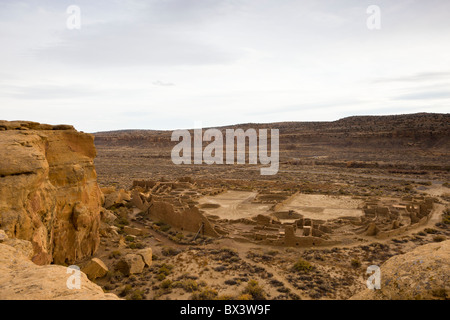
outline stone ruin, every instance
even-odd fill
[[[389,200],[382,203],[378,200],[374,200],[367,202],[364,208],[364,216],[361,220],[366,225],[358,233],[382,239],[401,234],[406,231],[419,227],[427,223],[431,216],[435,199],[431,197],[403,197],[399,203],[398,200]]]
[[[201,213],[199,209],[195,206],[196,202],[192,200],[192,197],[199,196],[197,193],[192,191],[193,187],[190,182],[178,181],[176,182],[134,181],[132,194],[130,203],[144,213],[144,216],[148,217],[155,221],[163,222],[182,231],[196,232],[206,236],[215,237],[219,236],[207,218]]]
[[[378,239],[382,239],[401,234],[410,229],[426,224],[431,216],[434,199],[427,197],[420,197],[396,199],[392,198],[382,199],[372,198],[364,199],[363,215],[358,217],[342,217],[334,219],[324,220],[308,218],[293,210],[285,211],[277,211],[277,203],[281,203],[289,198],[289,194],[277,192],[269,192],[259,193],[253,201],[257,203],[275,203],[267,214],[259,214],[253,217],[236,219],[224,219],[207,213],[197,201],[200,197],[218,194],[226,190],[197,185],[190,178],[173,181],[134,181],[131,194],[130,205],[139,211],[143,217],[147,217],[156,222],[163,222],[178,230],[190,232],[216,238],[221,237],[229,238],[239,241],[265,245],[295,247],[326,246],[342,243],[349,239],[357,237],[372,237]]]

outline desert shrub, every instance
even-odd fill
[[[169,279],[165,279],[167,280],[162,281],[160,285],[161,288],[166,289],[170,288],[172,285],[172,281]]]
[[[171,247],[164,247],[163,249],[162,247],[161,253],[165,256],[174,256],[178,254],[179,252],[180,251],[176,249]]]
[[[446,208],[444,211],[442,222],[446,224],[450,224],[450,208]]]
[[[137,289],[139,290],[134,290],[130,296],[129,299],[132,300],[143,300],[145,296],[143,290],[141,290]]]
[[[254,280],[250,280],[247,284],[246,288],[243,290],[242,294],[248,294],[252,296],[253,300],[264,300],[266,299],[266,295],[263,288],[259,285],[258,281]]]
[[[129,235],[125,237],[125,241],[134,242],[135,241],[135,237]]]
[[[252,300],[252,296],[249,294],[243,294],[239,295],[236,299],[237,300]]]
[[[361,262],[357,259],[352,259],[351,262],[351,266],[355,268],[357,268],[361,267]]]
[[[146,247],[143,243],[139,242],[133,242],[129,244],[128,247],[132,249],[142,249]]]
[[[170,230],[171,228],[171,226],[161,221],[157,222],[156,221],[155,225],[159,226],[160,230],[164,232],[166,232]]]
[[[116,251],[112,251],[109,256],[110,259],[115,258],[119,258],[121,256],[121,252],[118,250],[114,250]]]
[[[173,265],[163,263],[165,264],[161,265],[157,271],[157,273],[158,273],[156,278],[160,281],[164,280],[171,272],[172,268],[173,270]]]
[[[188,292],[193,292],[197,290],[198,290],[199,285],[198,284],[195,280],[189,279],[184,281],[183,281],[181,285],[182,285],[183,289]]]
[[[218,294],[216,290],[209,288],[205,287],[203,290],[194,292],[192,296],[191,297],[192,300],[213,300],[217,298]]]
[[[128,295],[132,290],[132,286],[131,285],[127,285],[120,291],[119,295],[120,297],[124,297]]]
[[[185,239],[184,238],[184,234],[182,233],[177,233],[175,237],[179,240]]]
[[[121,227],[131,224],[130,223],[125,217],[119,217],[119,218],[115,220],[116,224],[116,226]]]
[[[433,241],[437,242],[441,242],[446,240],[446,237],[442,235],[438,235],[433,237]]]
[[[285,285],[282,282],[275,279],[271,279],[273,280],[270,280],[270,284],[275,287],[281,287]]]
[[[172,269],[173,269],[173,265],[168,264],[164,263],[165,264],[161,265],[158,271],[158,273],[164,273],[166,276],[170,274]]]
[[[274,250],[269,250],[267,253],[268,255],[273,256],[277,255],[279,252],[280,251]]]
[[[439,298],[447,299],[447,293],[445,288],[438,288],[440,289],[435,289],[432,291],[432,295]]]
[[[305,260],[300,258],[294,265],[293,268],[294,271],[304,273],[312,271],[314,267],[307,261]]]
[[[281,293],[289,293],[290,291],[290,289],[285,287],[279,287],[281,288],[277,288],[277,291]]]
[[[289,297],[293,300],[301,300],[301,297],[298,295],[294,293],[290,292],[289,295]]]
[[[221,272],[227,270],[227,267],[223,265],[221,265],[216,267],[215,266],[214,271]]]
[[[166,275],[163,273],[159,273],[156,277],[157,280],[162,281],[166,278]]]
[[[206,287],[207,285],[206,281],[202,280],[200,280],[199,282],[198,280],[198,285],[201,287]]]
[[[226,285],[231,285],[229,286],[233,285],[237,285],[239,283],[235,280],[233,279],[229,279],[224,282]]]
[[[425,232],[429,234],[433,234],[437,233],[437,230],[431,228],[428,228],[424,229]]]
[[[140,242],[137,242],[136,245],[137,250],[138,249],[142,249],[146,248],[146,245]]]

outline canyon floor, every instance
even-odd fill
[[[450,238],[449,212],[450,190],[449,115],[418,114],[405,116],[367,117],[352,117],[329,123],[291,123],[238,126],[244,128],[280,128],[280,168],[278,174],[271,176],[260,176],[259,165],[174,165],[169,153],[177,142],[170,142],[170,132],[135,130],[95,133],[97,154],[95,163],[99,183],[106,195],[126,194],[126,200],[120,199],[107,208],[119,218],[115,223],[117,234],[102,237],[100,247],[95,256],[103,260],[110,270],[106,276],[95,280],[104,290],[127,299],[348,299],[366,288],[367,266],[379,266],[392,257],[406,253],[424,244],[441,242]],[[171,202],[174,208],[196,206],[220,234],[213,237],[186,230],[148,216],[131,204],[130,196],[136,189],[143,198]],[[153,264],[140,273],[126,276],[114,269],[118,262],[126,254],[151,246],[153,253]],[[321,231],[315,231],[323,242],[310,245],[271,245],[270,239],[277,239],[288,233],[284,226],[293,225],[293,240],[314,230],[311,220]],[[434,205],[418,224],[414,215],[405,214],[409,201],[426,201],[431,198]],[[382,218],[380,208],[389,206],[391,217]],[[369,219],[380,233],[371,233]],[[136,181],[148,182],[151,186],[141,187]],[[372,217],[370,209],[373,202],[376,213]]]

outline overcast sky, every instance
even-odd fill
[[[335,120],[347,116],[431,112],[448,113],[450,109],[450,0],[309,0],[100,0],[8,1],[0,0],[0,120],[29,120],[52,124],[67,123],[88,132],[134,128],[139,129],[172,129],[193,127],[195,122],[202,122],[203,127],[252,122],[311,121]],[[370,30],[367,26],[369,5],[378,5],[381,11],[381,30]],[[81,29],[70,30],[66,24],[71,15],[66,12],[69,5],[77,5],[81,10]]]

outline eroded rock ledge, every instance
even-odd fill
[[[371,290],[367,289],[353,296],[350,300],[421,300],[448,299],[450,296],[450,240],[429,244],[418,247],[407,253],[390,258],[380,267],[381,271],[381,286],[380,290]]]
[[[88,280],[87,276],[82,271],[80,275],[80,288],[69,289],[67,285],[68,278],[70,277],[66,267],[54,265],[39,266],[30,261],[20,250],[11,246],[0,243],[0,300],[104,300],[119,300],[116,295],[109,293],[104,293],[101,287]]]
[[[49,263],[68,264],[93,254],[99,246],[99,236],[100,210],[103,196],[97,184],[97,177],[93,161],[96,155],[93,135],[76,131],[72,126],[66,125],[55,126],[23,121],[0,121],[0,149],[2,153],[0,160],[0,226],[10,238],[17,238],[31,241],[33,248],[32,261],[40,265]]]

